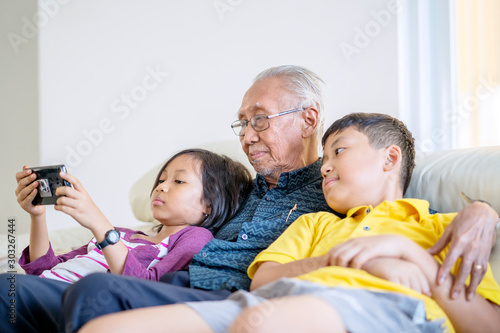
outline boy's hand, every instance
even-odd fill
[[[427,296],[431,297],[430,285],[424,274],[419,267],[415,264],[404,260],[392,258],[376,258],[371,260],[370,260],[362,266],[363,270],[377,277],[396,283],[403,285]]]
[[[378,236],[359,237],[351,239],[332,248],[327,255],[327,266],[337,266],[357,268],[359,269],[368,261],[374,258],[381,257],[386,257],[399,258],[403,255],[402,251],[404,247],[405,242],[409,241],[406,237],[398,235],[376,235]]]
[[[74,188],[67,186],[62,186],[56,189],[56,195],[61,196],[57,201],[57,204],[53,207],[57,210],[65,213],[71,216],[84,227],[91,230],[98,226],[106,219],[102,213],[92,200],[77,178],[67,173],[61,172],[61,177],[71,183],[74,187]]]
[[[38,187],[39,183],[36,180],[36,174],[33,173],[32,170],[24,166],[22,171],[16,173],[16,178],[17,186],[15,192],[16,197],[19,204],[25,211],[34,216],[39,216],[45,213],[45,206],[41,205],[34,206],[32,202],[36,195],[38,191]]]
[[[441,284],[443,279],[451,270],[458,258],[461,258],[460,268],[457,276],[451,289],[450,297],[453,299],[457,298],[463,290],[465,285],[465,281],[470,273],[471,277],[470,283],[466,290],[467,294],[467,300],[472,300],[478,285],[485,275],[490,254],[495,238],[495,224],[498,219],[498,215],[488,204],[480,202],[475,202],[470,205],[465,207],[445,230],[442,236],[434,246],[428,250],[430,254],[434,255],[439,253],[449,244],[450,248],[444,261],[438,272],[436,279],[438,284]]]

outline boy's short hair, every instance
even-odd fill
[[[400,175],[400,182],[404,195],[410,183],[412,173],[415,166],[415,154],[414,139],[411,133],[402,121],[385,114],[375,113],[353,113],[347,115],[333,123],[326,131],[322,139],[322,144],[323,148],[329,136],[336,133],[340,133],[351,126],[368,137],[370,145],[376,149],[386,148],[391,145],[398,145],[401,149],[402,155],[402,159]]]

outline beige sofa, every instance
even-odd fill
[[[462,191],[471,197],[485,200],[489,202],[497,212],[500,212],[500,146],[427,153],[419,153],[417,157],[417,163],[407,195],[409,197],[422,198],[429,201],[432,208],[442,212],[452,212],[461,210],[467,204],[460,194]],[[150,231],[152,224],[143,222],[153,222],[149,206],[149,194],[160,165],[149,171],[135,183],[130,192],[130,204],[138,223],[137,228],[146,231]],[[82,245],[91,238],[90,232],[80,227],[67,232],[68,230],[53,232],[50,236],[54,250],[58,249],[62,252]],[[204,147],[230,156],[241,161],[250,167],[236,140],[229,142],[221,142]],[[496,245],[489,260],[496,280],[500,282],[500,245]],[[6,271],[6,257],[0,260],[0,272]],[[497,229],[497,237],[500,244],[500,229]],[[18,238],[28,237],[28,235],[19,235]]]
[[[416,164],[411,183],[405,196],[429,200],[431,208],[443,212],[455,212],[459,211],[468,204],[461,195],[462,191],[470,197],[488,201],[496,211],[500,213],[500,146],[421,153],[417,154]],[[149,207],[149,194],[160,165],[147,173],[135,183],[130,193],[130,203],[137,219],[141,221],[153,221]],[[226,154],[243,162],[248,163],[240,148],[239,143],[235,142],[225,142],[207,148]],[[500,284],[500,225],[497,225],[497,243],[490,258],[490,264],[496,279]]]

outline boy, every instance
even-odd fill
[[[380,114],[351,114],[337,121],[328,129],[323,138],[324,153],[322,171],[325,198],[332,209],[347,216],[341,218],[326,212],[307,214],[300,217],[267,249],[260,253],[249,268],[253,293],[239,291],[225,301],[189,303],[182,305],[135,310],[93,322],[83,328],[94,330],[97,326],[107,327],[104,319],[116,326],[119,321],[129,328],[134,321],[147,326],[147,330],[163,328],[161,323],[179,323],[174,329],[224,332],[233,323],[230,331],[343,332],[410,332],[473,331],[482,332],[497,331],[500,326],[500,288],[493,278],[489,268],[477,291],[478,295],[469,303],[463,295],[452,301],[447,297],[453,281],[451,273],[442,285],[435,284],[435,276],[446,251],[434,257],[424,251],[435,243],[456,214],[429,214],[428,203],[418,199],[403,199],[414,165],[414,143],[411,134],[399,120]],[[456,275],[457,266],[451,271]]]

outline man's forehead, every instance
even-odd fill
[[[242,104],[239,110],[240,114],[254,113],[261,110],[264,113],[272,113],[277,111],[281,111],[280,108],[285,107],[292,102],[295,98],[294,94],[288,89],[286,89],[283,83],[283,79],[274,77],[275,78],[268,78],[262,79],[256,82],[248,89],[243,98]]]
[[[258,102],[254,104],[247,107],[243,107],[245,106],[240,107],[238,114],[243,115],[245,115],[249,113],[253,114],[259,112],[259,111],[264,112],[269,111],[269,108],[265,107],[262,103]]]

